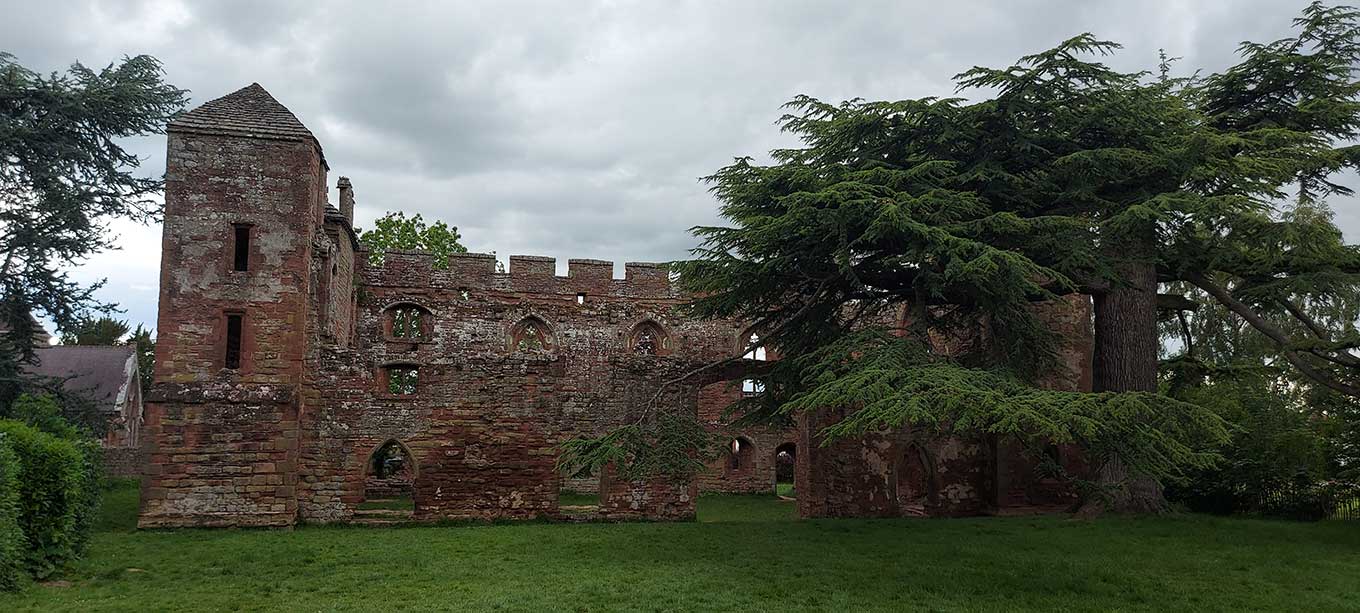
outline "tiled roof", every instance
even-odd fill
[[[40,376],[66,379],[63,386],[67,391],[86,395],[97,403],[102,411],[112,411],[116,409],[127,384],[134,383],[136,362],[134,346],[72,346],[60,345],[37,350],[39,363],[27,368],[28,372]]]
[[[310,131],[299,121],[297,117],[256,82],[246,87],[206,103],[172,120],[168,125],[169,130],[198,131],[287,140],[316,140]]]

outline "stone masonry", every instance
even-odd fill
[[[806,516],[983,513],[1011,504],[1032,504],[1044,494],[1018,467],[1018,452],[1002,441],[916,441],[903,433],[821,447],[814,427],[828,415],[809,416],[800,427],[731,430],[722,410],[744,393],[740,381],[687,380],[667,386],[658,401],[664,409],[697,415],[727,446],[695,482],[621,481],[610,468],[597,478],[568,478],[556,470],[560,443],[570,437],[598,434],[624,423],[663,386],[694,367],[745,352],[751,333],[737,322],[689,320],[679,310],[685,302],[662,265],[628,262],[617,279],[611,261],[569,260],[563,277],[550,257],[510,256],[508,272],[498,272],[492,254],[457,254],[441,269],[426,252],[385,252],[374,265],[352,229],[355,189],[343,176],[336,184],[338,207],[328,204],[327,164],[320,145],[305,125],[256,83],[184,114],[168,126],[165,215],[157,355],[143,435],[146,466],[139,526],[289,526],[299,522],[347,522],[360,517],[367,487],[409,488],[414,520],[554,518],[562,516],[562,491],[598,494],[597,517],[609,519],[689,520],[699,491],[767,493],[774,489],[776,454],[795,455],[799,510]],[[1071,363],[1089,362],[1089,313],[1078,306],[1055,311],[1073,331]],[[409,461],[397,478],[375,477],[378,450],[395,445]]]

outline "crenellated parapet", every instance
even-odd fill
[[[626,262],[623,278],[614,278],[614,262],[591,259],[569,259],[566,276],[556,275],[556,258],[526,255],[510,255],[508,272],[496,272],[496,258],[493,254],[471,253],[450,254],[447,269],[435,268],[433,254],[423,251],[406,251],[390,250],[384,252],[381,265],[363,265],[359,271],[360,283],[367,286],[416,288],[440,291],[484,290],[561,295],[663,300],[679,298],[679,293],[671,281],[668,265],[664,263]],[[359,259],[366,261],[366,252]]]

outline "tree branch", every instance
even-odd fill
[[[1319,371],[1291,349],[1292,341],[1285,332],[1259,315],[1248,306],[1234,298],[1227,289],[1214,283],[1199,273],[1185,274],[1185,280],[1209,294],[1222,304],[1272,341],[1285,359],[1307,377],[1317,383],[1351,397],[1360,398],[1360,388],[1334,379]]]

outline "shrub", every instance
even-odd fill
[[[24,536],[19,524],[19,473],[18,460],[5,435],[0,434],[0,591],[11,591],[17,589],[24,574],[23,552]]]
[[[1304,514],[1303,508],[1311,504],[1304,500],[1309,489],[1303,485],[1318,482],[1326,477],[1328,458],[1325,442],[1316,425],[1308,416],[1291,403],[1291,399],[1260,378],[1240,377],[1179,391],[1179,398],[1211,409],[1234,427],[1232,441],[1220,449],[1221,460],[1214,468],[1192,472],[1187,480],[1167,487],[1167,498],[1187,505],[1191,511],[1221,514],[1264,513],[1259,507],[1272,496],[1284,505],[1300,505],[1291,515]]]
[[[99,472],[89,462],[90,453],[82,449],[82,442],[63,439],[16,421],[0,421],[0,432],[5,435],[17,459],[19,491],[19,526],[25,538],[24,565],[33,578],[45,579],[80,555],[88,542],[88,532],[93,523],[91,501],[98,501],[98,481],[90,476]]]

